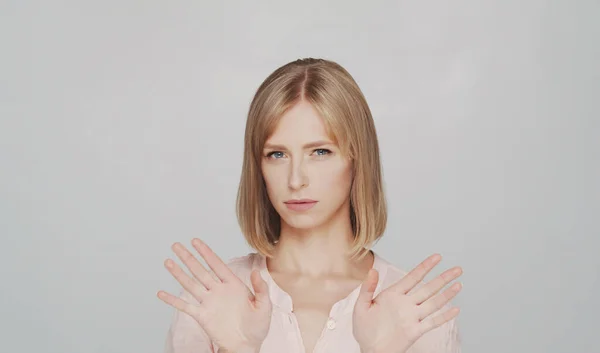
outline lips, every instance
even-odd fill
[[[293,200],[289,200],[284,202],[287,204],[295,204],[308,203],[312,203],[316,202],[315,200],[307,199],[297,199]]]
[[[286,204],[287,208],[296,211],[305,211],[313,207],[317,202],[317,201],[309,199],[297,199],[295,200],[290,200],[283,202]]]

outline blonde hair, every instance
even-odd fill
[[[350,256],[362,258],[373,244],[383,235],[387,221],[387,209],[383,186],[378,141],[372,116],[366,100],[354,79],[342,66],[330,60],[307,58],[290,62],[271,73],[259,87],[250,105],[246,123],[242,172],[237,197],[236,213],[241,230],[249,245],[263,255],[270,257],[280,234],[280,217],[269,200],[261,170],[261,157],[265,142],[274,130],[279,119],[289,109],[302,100],[309,102],[317,111],[324,121],[327,131],[340,148],[341,153],[352,159],[353,179],[350,197],[350,215],[354,239]]]

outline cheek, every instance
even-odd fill
[[[277,166],[263,166],[261,169],[263,178],[268,192],[269,196],[273,196],[273,193],[281,189],[286,187],[286,178],[283,168],[277,168]]]
[[[322,180],[321,187],[325,190],[334,191],[342,193],[349,193],[352,181],[352,177],[351,166],[346,163],[339,162],[341,163],[336,163],[329,166],[320,171],[320,175],[318,179]]]

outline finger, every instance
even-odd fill
[[[448,322],[456,317],[460,313],[460,308],[454,306],[453,308],[422,321],[419,326],[420,334],[422,335]]]
[[[260,308],[267,307],[270,305],[269,289],[267,284],[261,276],[259,270],[253,270],[250,277],[252,286],[254,290],[256,306]]]
[[[199,302],[206,292],[206,289],[199,283],[191,278],[171,259],[167,259],[165,262],[165,267],[182,286],[185,289],[196,298],[197,298]]]
[[[189,269],[192,274],[205,288],[209,290],[214,287],[217,282],[191,252],[186,249],[181,243],[176,243],[172,245],[172,249],[179,258],[185,265]]]
[[[461,276],[463,272],[461,267],[455,267],[444,272],[433,280],[417,290],[412,294],[409,295],[414,299],[416,304],[418,305],[422,303],[440,291],[444,287],[452,281]]]
[[[368,308],[372,303],[372,302],[379,278],[379,274],[377,270],[372,269],[368,272],[367,276],[360,289],[359,295],[357,299],[358,304]]]
[[[418,283],[422,281],[425,276],[439,263],[441,259],[441,255],[437,254],[433,254],[426,259],[422,262],[399,281],[390,288],[394,292],[405,294],[415,287]]]
[[[226,264],[214,253],[210,247],[199,239],[195,238],[191,243],[203,258],[214,273],[220,280],[224,282],[231,281],[237,278]]]
[[[167,304],[175,308],[180,311],[184,312],[191,315],[194,310],[195,306],[183,300],[179,297],[173,295],[164,291],[157,291],[157,297]]]
[[[187,314],[193,318],[202,326],[205,324],[204,319],[206,314],[206,310],[196,304],[187,301],[181,298],[185,296],[183,293],[181,297],[178,297],[164,291],[157,291],[157,297],[167,304],[173,307],[179,311]]]
[[[451,287],[447,289],[442,293],[426,301],[419,306],[419,319],[422,320],[433,314],[437,312],[441,309],[455,297],[459,293],[462,288],[462,283],[454,283]]]

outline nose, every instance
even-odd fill
[[[289,188],[293,190],[299,190],[308,186],[309,182],[308,177],[305,170],[305,166],[301,158],[291,162],[290,164],[290,173],[288,183]]]

